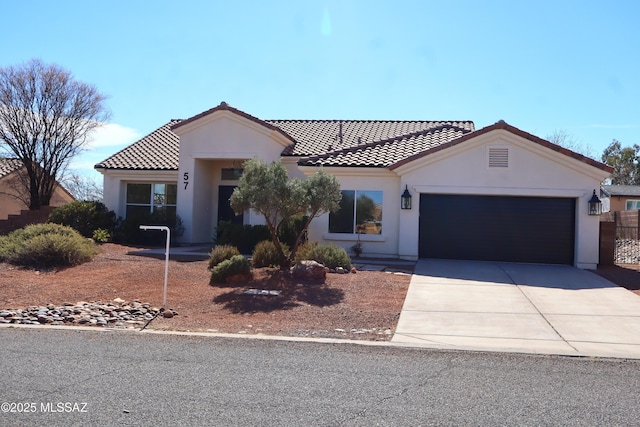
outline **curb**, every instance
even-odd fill
[[[254,334],[241,334],[209,332],[178,331],[139,329],[130,329],[84,326],[42,325],[0,324],[0,329],[13,329],[60,330],[126,333],[135,333],[157,335],[168,335],[236,339],[254,339],[285,342],[297,342],[340,345],[355,345],[371,347],[383,347],[404,349],[427,350],[445,352],[471,352],[488,354],[492,353],[515,354],[542,357],[547,357],[551,356],[593,360],[606,360],[640,362],[640,359],[614,356],[598,356],[583,354],[539,353],[534,353],[509,349],[478,349],[467,347],[454,348],[446,345],[419,345],[412,343],[407,343],[387,341],[363,341],[334,338],[322,338],[300,337]]]

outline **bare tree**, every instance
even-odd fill
[[[41,60],[34,59],[22,65],[0,68],[0,147],[8,152],[8,157],[15,157],[21,160],[25,168],[25,173],[22,177],[22,184],[29,200],[29,209],[36,210],[43,206],[48,206],[58,181],[63,175],[70,160],[81,152],[87,142],[87,138],[94,129],[102,125],[110,116],[105,104],[106,97],[93,86],[73,79],[71,73],[53,64],[44,64]]]
[[[81,175],[77,173],[72,173],[62,181],[63,186],[78,200],[85,201],[97,201],[102,202],[103,198],[103,188],[97,181]]]
[[[567,133],[567,131],[563,129],[556,129],[552,134],[548,135],[545,139],[555,144],[563,147],[583,155],[590,158],[595,159],[595,155],[591,146],[583,144],[583,143]]]

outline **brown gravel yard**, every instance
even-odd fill
[[[403,273],[359,271],[355,274],[327,274],[326,284],[310,284],[292,283],[275,269],[257,269],[252,282],[229,286],[209,285],[209,273],[206,261],[178,261],[170,260],[167,305],[179,314],[172,318],[157,318],[150,323],[149,329],[220,332],[226,333],[345,338],[371,340],[389,340],[395,328],[408,287],[411,275]],[[75,303],[81,301],[109,303],[118,298],[128,301],[136,300],[160,307],[162,303],[164,276],[164,260],[133,255],[129,253],[140,249],[112,244],[101,245],[101,252],[92,262],[58,271],[40,272],[0,264],[0,309],[18,309],[36,305]],[[255,296],[242,294],[249,288],[283,290],[281,296]]]
[[[370,271],[359,271],[355,274],[328,274],[325,284],[305,284],[294,282],[276,269],[257,269],[251,282],[233,285],[209,285],[209,273],[206,260],[171,260],[169,270],[167,306],[179,314],[172,318],[158,317],[149,324],[149,329],[291,336],[326,337],[371,340],[389,340],[394,332],[410,280],[410,267],[389,268],[390,272]],[[141,249],[113,244],[101,245],[101,252],[93,261],[76,267],[46,272],[23,269],[0,263],[0,309],[23,309],[30,306],[59,305],[81,301],[111,303],[116,297],[129,302],[137,301],[158,307],[162,305],[164,274],[164,260],[130,254]],[[640,265],[619,265],[599,269],[596,273],[640,295]],[[252,295],[243,294],[248,289],[282,290],[280,296]]]

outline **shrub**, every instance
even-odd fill
[[[94,231],[98,229],[113,230],[116,224],[116,216],[114,212],[109,210],[103,203],[95,201],[75,201],[65,204],[53,210],[49,217],[48,222],[69,226],[76,230],[85,237],[92,238]]]
[[[351,260],[345,249],[335,245],[331,244],[328,245],[315,243],[307,243],[302,245],[301,245],[296,254],[295,261],[298,262],[304,260],[314,260],[331,269],[339,267],[349,270],[352,269]]]
[[[100,229],[96,229],[93,233],[92,238],[96,243],[104,243],[108,242],[111,236],[109,232],[106,230],[101,228]]]
[[[225,245],[219,245],[214,247],[210,255],[209,263],[208,267],[210,270],[222,262],[240,254],[238,250],[235,246]]]
[[[286,244],[290,247],[293,247],[294,244],[298,235],[302,230],[308,219],[308,216],[296,215],[284,221],[281,225],[279,229],[278,237],[281,242]],[[306,233],[302,239],[302,243],[306,242]]]
[[[213,243],[220,245],[229,245],[237,247],[242,254],[251,254],[258,242],[270,239],[270,233],[267,226],[263,225],[250,225],[234,224],[230,221],[221,221],[216,229],[216,235]]]
[[[149,213],[142,214],[122,220],[116,228],[112,239],[117,242],[126,244],[155,246],[164,245],[166,241],[166,233],[158,231],[148,231],[140,230],[139,225],[169,226],[172,242],[184,233],[184,227],[181,218],[175,214],[162,209]]]
[[[241,253],[248,254],[252,253],[259,242],[272,239],[267,225],[250,225],[234,224],[230,221],[221,221],[216,228],[216,234],[214,240],[214,244],[219,245],[231,245],[237,247]],[[285,243],[287,246],[292,247],[297,237],[308,218],[307,216],[298,215],[288,219],[281,224],[278,234],[280,242]],[[303,241],[306,241],[306,235]]]
[[[213,268],[211,275],[210,284],[219,283],[224,283],[234,276],[242,276],[247,278],[247,279],[251,277],[251,269],[249,261],[243,255],[236,255],[229,259],[221,262]]]
[[[275,266],[280,266],[284,260],[278,252],[274,243],[270,240],[265,240],[258,243],[255,248],[252,255],[252,265],[257,268]],[[281,244],[286,255],[288,255],[289,249],[286,244]]]
[[[77,265],[91,260],[97,252],[95,245],[70,227],[49,223],[31,225],[13,232],[0,238],[0,261],[36,268],[45,268]]]

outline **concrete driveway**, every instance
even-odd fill
[[[640,297],[590,272],[566,266],[445,260],[427,259],[417,263],[392,343],[438,348],[609,357],[640,358]]]

